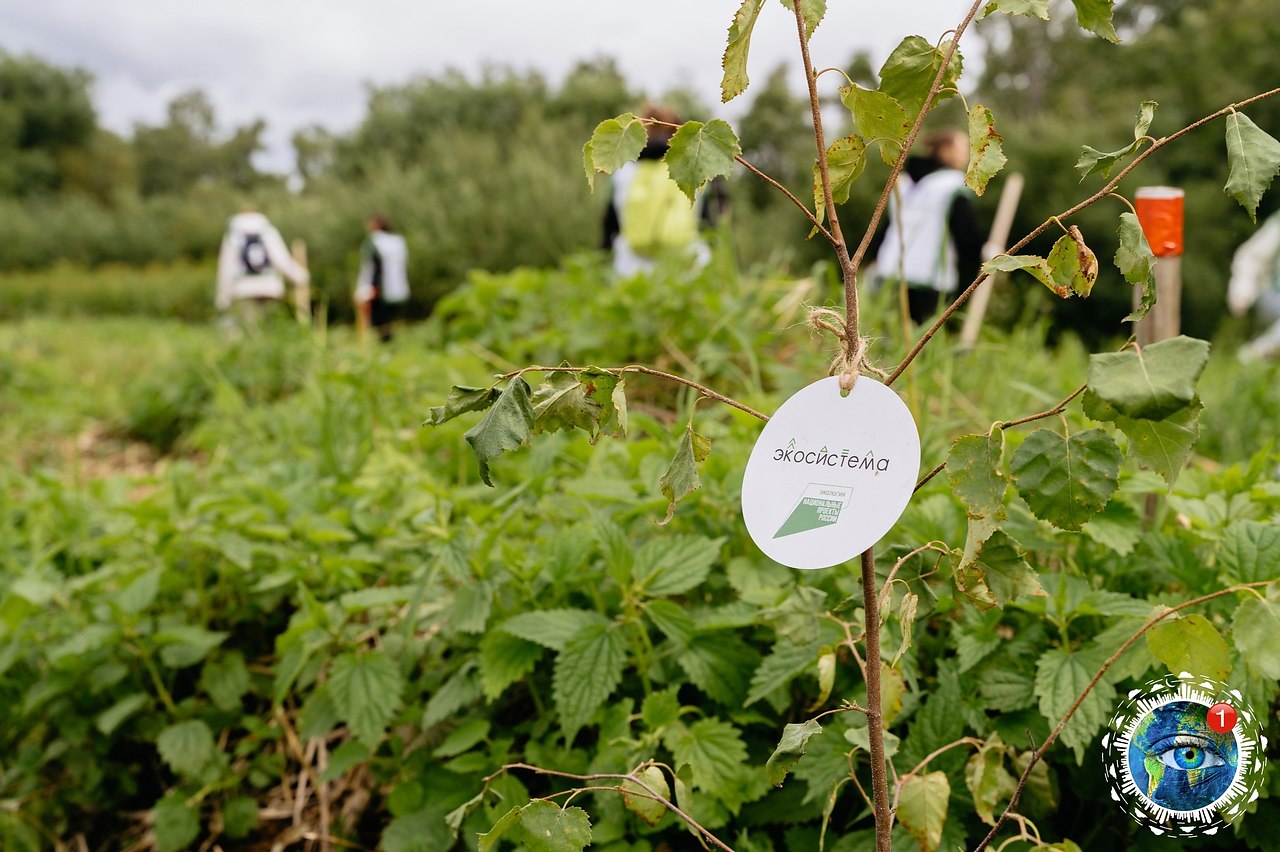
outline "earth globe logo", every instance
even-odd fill
[[[1240,692],[1216,680],[1184,673],[1155,680],[1129,693],[1116,712],[1102,741],[1104,769],[1112,796],[1131,817],[1158,835],[1191,836],[1216,834],[1228,821],[1236,818],[1258,795],[1264,776],[1266,739],[1261,733],[1261,720],[1247,707]]]

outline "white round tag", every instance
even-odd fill
[[[787,399],[766,424],[747,462],[742,489],[742,511],[749,534],[765,555],[782,564],[796,569],[820,569],[848,561],[879,541],[898,520],[910,500],[920,469],[920,439],[912,413],[893,390],[867,376],[860,376],[847,397],[841,396],[838,377],[831,377],[812,383]]]

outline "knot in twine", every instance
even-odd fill
[[[829,367],[828,375],[838,375],[840,387],[843,394],[851,392],[863,368],[884,378],[886,374],[864,362],[869,340],[860,336],[855,336],[851,339],[844,317],[836,311],[829,308],[813,308],[809,315],[809,323],[815,330],[831,332],[840,343],[840,349]]]

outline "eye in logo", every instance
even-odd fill
[[[1216,834],[1226,821],[1239,815],[1247,804],[1257,798],[1265,766],[1266,739],[1261,733],[1261,722],[1244,704],[1241,694],[1212,679],[1183,674],[1159,679],[1129,693],[1111,721],[1111,731],[1103,736],[1105,774],[1114,799],[1122,804],[1129,815],[1156,834],[1188,836]]]

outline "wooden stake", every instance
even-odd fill
[[[305,325],[311,325],[311,300],[309,283],[300,283],[294,287],[294,299],[295,315],[299,323]],[[291,254],[296,263],[305,270],[308,266],[307,247],[305,241],[300,238],[295,238],[291,244]]]
[[[1005,250],[1012,225],[1024,184],[1022,173],[1011,173],[1004,183],[987,244],[998,252]],[[967,349],[975,344],[983,322],[992,291],[1000,275],[994,273],[972,294],[960,337],[960,346]]]

